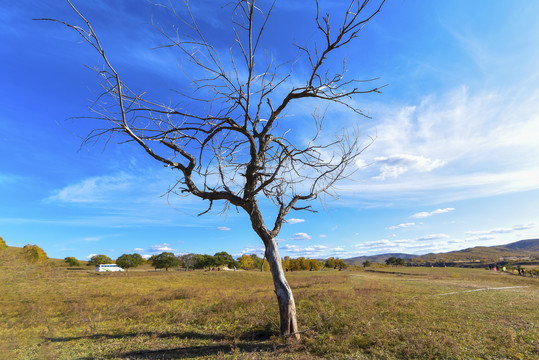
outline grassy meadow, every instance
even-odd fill
[[[299,272],[287,273],[296,298],[299,327],[305,331],[300,342],[278,337],[278,312],[270,274],[256,271],[219,272],[189,271],[154,271],[147,267],[126,273],[96,274],[90,268],[70,269],[53,260],[38,265],[18,261],[17,248],[8,248],[0,253],[0,358],[11,359],[169,359],[184,358],[207,359],[539,359],[539,280],[478,269],[381,267],[374,270]]]

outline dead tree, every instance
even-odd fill
[[[183,0],[188,16],[182,16],[171,6],[166,5],[178,21],[178,32],[171,35],[167,30],[157,27],[167,41],[164,47],[176,48],[183,59],[191,63],[183,70],[192,77],[192,89],[177,92],[188,107],[175,107],[149,99],[146,93],[130,90],[113,66],[89,21],[67,0],[81,20],[81,26],[54,19],[38,19],[59,22],[78,32],[98,53],[104,64],[98,71],[104,92],[92,107],[96,119],[104,120],[106,126],[91,132],[84,141],[91,143],[103,138],[108,142],[114,136],[120,136],[122,142],[133,142],[144,149],[148,155],[176,172],[178,179],[168,194],[191,195],[207,201],[209,208],[200,215],[210,211],[216,202],[222,202],[225,210],[231,207],[244,210],[249,217],[253,229],[265,245],[265,256],[269,263],[279,306],[281,335],[299,337],[294,297],[284,274],[276,240],[289,211],[314,211],[306,202],[330,194],[337,181],[347,178],[354,171],[356,158],[373,140],[363,141],[356,128],[342,130],[330,139],[320,136],[326,112],[318,110],[316,103],[334,103],[344,106],[357,115],[367,116],[352,102],[358,95],[380,91],[380,87],[369,85],[369,80],[346,79],[345,62],[337,69],[330,69],[326,63],[329,57],[356,38],[363,27],[381,8],[385,0],[373,4],[368,0],[350,0],[342,10],[338,23],[333,22],[329,14],[321,15],[319,0],[312,2],[316,9],[313,23],[317,28],[319,38],[307,45],[296,45],[298,55],[288,63],[274,64],[270,50],[262,47],[265,29],[276,3],[260,1],[260,8],[255,0],[237,0],[230,4],[232,10],[233,44],[225,59],[203,34],[189,8],[188,0]],[[312,136],[308,142],[299,141],[280,128],[284,115],[298,102],[303,100],[312,105]],[[293,65],[303,61],[309,70],[300,87],[291,85]],[[271,200],[276,207],[276,216],[270,220],[264,218],[258,203],[263,197]]]

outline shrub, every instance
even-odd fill
[[[64,260],[65,263],[69,266],[76,267],[81,266],[81,262],[77,259],[73,257],[66,257]]]
[[[28,244],[23,247],[24,256],[28,261],[33,262],[40,262],[44,261],[48,258],[46,254],[43,249],[36,245],[32,245]]]
[[[0,250],[2,250],[7,248],[7,244],[6,243],[3,239],[4,238],[0,237]]]

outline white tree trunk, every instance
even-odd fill
[[[301,338],[298,332],[296,313],[295,301],[290,287],[285,277],[280,256],[278,251],[277,244],[274,238],[272,238],[266,242],[266,256],[270,266],[270,270],[272,274],[276,295],[278,300],[280,316],[280,331],[282,336],[292,336],[297,339]]]

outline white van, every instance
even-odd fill
[[[96,272],[120,272],[125,270],[119,267],[115,264],[99,264],[101,265],[96,265]]]

